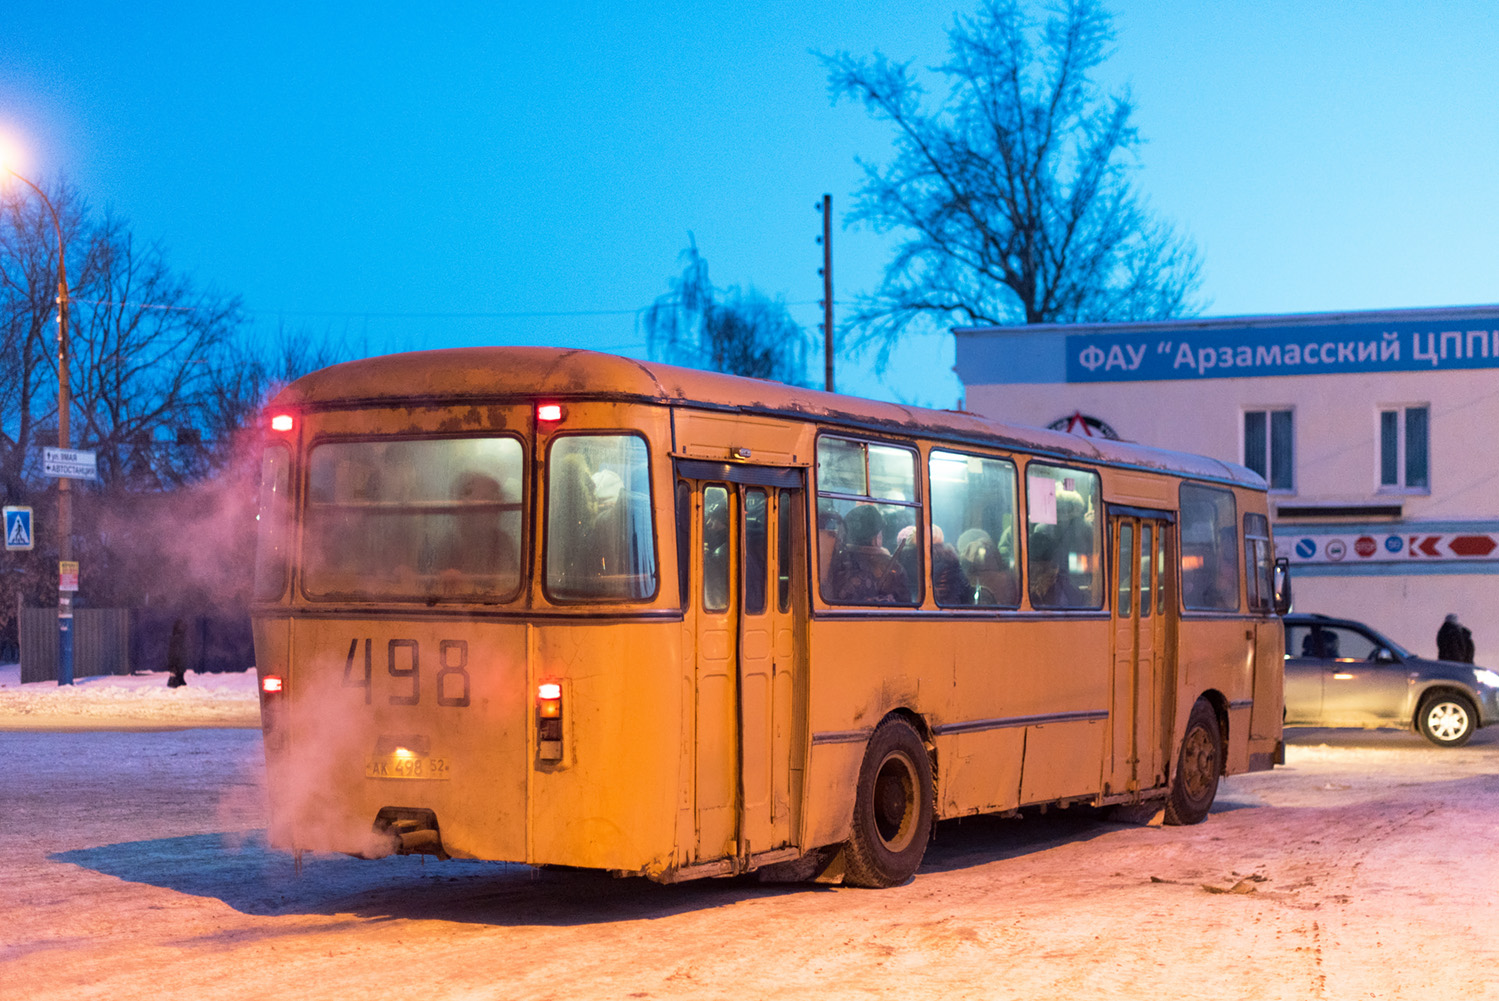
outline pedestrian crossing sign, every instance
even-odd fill
[[[26,506],[4,506],[3,511],[5,549],[9,551],[32,550],[34,541],[32,509]]]

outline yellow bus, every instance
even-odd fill
[[[1282,759],[1282,636],[1264,482],[1248,469],[1206,458],[574,350],[473,347],[343,363],[297,380],[271,403],[261,474],[254,626],[274,846],[376,857],[404,853],[590,867],[667,882],[756,871],[873,886],[898,885],[916,872],[937,819],[1079,804],[1158,804],[1168,822],[1195,823],[1207,816],[1221,775],[1268,768]]]

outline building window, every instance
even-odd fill
[[[1244,412],[1244,464],[1264,478],[1272,491],[1293,491],[1293,412],[1289,409],[1273,410],[1253,410]]]
[[[1384,489],[1422,491],[1429,490],[1429,406],[1419,406],[1382,408],[1379,415],[1380,453],[1380,487]]]

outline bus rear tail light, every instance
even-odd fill
[[[295,420],[292,414],[288,413],[278,413],[271,416],[270,426],[273,431],[281,433],[289,433],[295,428]]]
[[[560,683],[540,683],[537,690],[536,714],[538,758],[543,761],[560,761],[563,756],[563,722],[562,693]]]
[[[553,403],[542,403],[537,406],[536,411],[537,421],[544,423],[553,423],[560,422],[564,416],[564,409],[561,404]]]
[[[267,750],[271,752],[279,752],[285,749],[287,740],[287,730],[284,717],[289,707],[284,703],[285,682],[281,675],[269,674],[260,678],[262,732]]]

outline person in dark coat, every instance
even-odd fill
[[[1470,630],[1459,622],[1455,613],[1449,613],[1439,630],[1437,636],[1438,659],[1458,662],[1473,663],[1475,650]]]
[[[186,623],[182,617],[175,620],[169,637],[167,657],[167,668],[169,675],[167,682],[168,687],[179,687],[186,684],[185,675],[187,667],[187,650]]]

